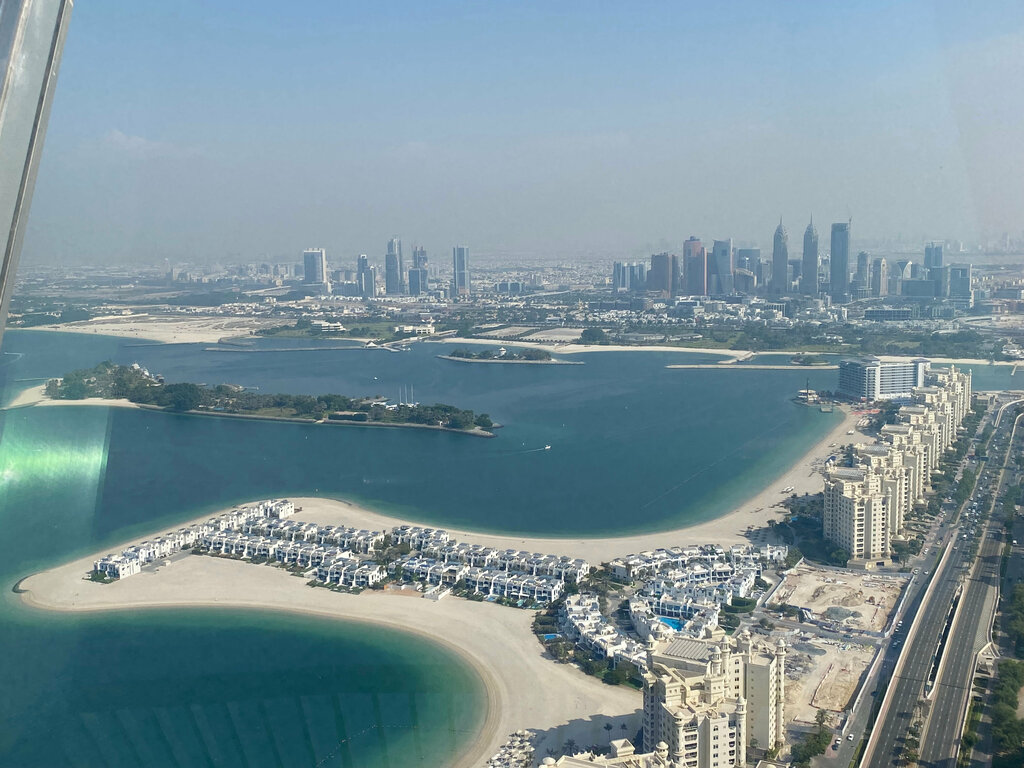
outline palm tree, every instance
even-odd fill
[[[610,722],[606,722],[603,727],[608,734],[609,744],[610,746],[611,738],[611,732],[614,726]]]

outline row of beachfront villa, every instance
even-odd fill
[[[195,524],[127,548],[116,554],[109,554],[94,562],[94,570],[109,578],[119,579],[140,573],[143,566],[182,550],[195,546],[206,536],[220,532],[237,530],[251,521],[262,518],[283,519],[292,516],[295,512],[294,504],[286,500],[265,500],[231,510],[201,523]]]
[[[610,560],[609,567],[614,576],[633,580],[650,578],[663,570],[694,567],[694,573],[698,573],[696,566],[702,563],[713,570],[721,563],[731,564],[735,568],[745,567],[755,569],[759,575],[763,564],[778,564],[784,562],[788,554],[788,547],[766,545],[759,548],[748,544],[736,544],[727,549],[717,545],[698,545],[683,547],[659,548]]]
[[[471,566],[462,562],[446,563],[416,555],[410,555],[390,565],[391,573],[407,575],[430,584],[450,588],[462,583],[472,593],[518,600],[527,600],[543,604],[556,600],[563,594],[565,587],[564,581],[553,576]]]
[[[358,588],[370,587],[388,578],[388,569],[368,558],[386,544],[408,544],[414,551],[391,566],[392,575],[401,573],[446,588],[462,582],[473,593],[548,603],[563,595],[566,580],[581,581],[593,568],[583,559],[458,543],[445,530],[405,525],[386,531],[367,531],[343,526],[323,525],[291,519],[296,510],[290,501],[264,501],[236,508],[209,519],[100,558],[94,564],[95,572],[118,579],[140,573],[143,566],[182,550],[261,562],[269,562],[292,568],[308,570],[312,579],[324,584]]]
[[[510,549],[501,550],[493,547],[455,541],[445,530],[405,525],[392,529],[391,537],[394,544],[406,543],[422,557],[431,559],[442,564],[461,563],[489,570],[523,573],[540,576],[552,576],[562,581],[572,580],[578,582],[585,578],[594,568],[584,559]]]

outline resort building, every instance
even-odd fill
[[[905,397],[909,398],[914,388],[925,386],[925,373],[930,362],[924,359],[916,359],[908,361],[883,361],[876,357],[842,360],[839,366],[839,391],[844,395],[855,400],[874,401]]]
[[[784,673],[786,646],[781,639],[776,646],[756,644],[746,630],[734,638],[723,638],[718,643],[679,638],[666,641],[649,641],[644,679],[643,740],[645,745],[666,745],[668,764],[686,768],[722,768],[745,765],[747,747],[754,738],[762,747],[774,746],[784,740]]]

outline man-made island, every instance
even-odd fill
[[[138,406],[184,413],[346,425],[430,428],[488,437],[495,436],[490,430],[497,427],[488,415],[444,404],[392,403],[380,396],[355,398],[337,394],[309,395],[261,394],[240,386],[225,384],[209,386],[192,383],[165,383],[162,376],[155,375],[136,363],[129,366],[116,365],[106,360],[93,368],[73,371],[58,379],[52,379],[44,386],[44,397],[56,401],[79,401],[98,398],[104,401],[127,401]]]
[[[462,348],[453,349],[448,355],[437,355],[441,359],[462,362],[542,364],[567,365],[583,365],[583,361],[569,361],[553,359],[550,352],[545,349],[530,347],[510,351],[503,347],[497,350],[485,349],[478,351]]]

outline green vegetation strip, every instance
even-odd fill
[[[166,384],[137,366],[120,366],[107,361],[89,369],[76,370],[47,383],[45,392],[49,398],[64,400],[79,400],[92,397],[126,399],[134,403],[180,412],[192,411],[314,421],[325,420],[340,422],[419,425],[461,430],[489,429],[494,425],[489,416],[443,404],[388,407],[381,397],[352,398],[336,394],[317,395],[259,394],[240,387],[223,384],[211,387],[190,383]]]

